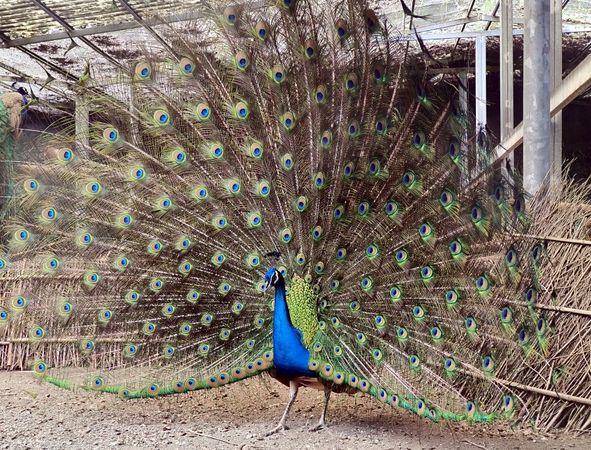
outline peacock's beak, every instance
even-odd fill
[[[262,288],[262,291],[265,292],[267,291],[270,285],[270,280],[266,280]]]

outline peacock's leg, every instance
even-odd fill
[[[328,405],[331,393],[331,389],[329,386],[325,386],[324,391],[324,402],[322,414],[321,414],[319,422],[316,426],[310,429],[310,431],[317,431],[322,429],[325,428],[325,420],[328,407]]]
[[[265,436],[269,436],[279,431],[286,430],[289,428],[285,425],[287,418],[288,414],[294,402],[295,402],[299,387],[299,385],[296,381],[290,380],[290,396],[285,410],[280,420],[278,426],[268,432],[267,432]]]

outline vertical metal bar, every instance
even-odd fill
[[[562,81],[562,9],[564,5],[562,0],[552,0],[551,7],[551,27],[550,34],[551,56],[551,83],[553,92]],[[552,165],[552,183],[555,188],[560,186],[562,171],[562,113],[558,112],[552,119],[553,150]]]
[[[512,31],[513,25],[512,4],[512,0],[501,0],[501,27],[500,44],[501,48],[500,57],[500,76],[501,98],[501,125],[500,129],[501,135],[501,139],[504,139],[510,135],[514,127],[513,88],[513,36]]]
[[[477,136],[480,130],[486,129],[487,119],[487,112],[486,108],[487,104],[486,83],[486,36],[480,36],[475,39],[476,52],[475,50],[476,61],[475,66],[476,88],[475,110],[476,118],[476,134]]]
[[[528,193],[534,194],[540,189],[551,168],[552,154],[550,107],[550,0],[525,1],[524,72],[524,187]]]
[[[468,94],[467,89],[469,89],[468,79],[467,72],[462,72],[458,74],[461,84],[466,87],[466,90],[459,88],[459,99],[460,107],[464,115],[468,117],[469,104],[468,101]],[[464,127],[463,133],[461,137],[461,153],[467,164],[468,160],[467,156],[468,154],[468,132],[467,127]],[[467,171],[461,171],[461,184],[464,185],[468,182]]]
[[[501,10],[500,19],[500,102],[500,132],[501,142],[505,139],[512,133],[514,126],[514,91],[513,80],[514,76],[513,63],[513,0],[501,0],[500,5]],[[514,170],[514,155],[513,153],[507,159]]]

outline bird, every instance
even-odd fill
[[[69,390],[111,393],[127,400],[191,393],[267,374],[289,387],[289,400],[281,420],[268,434],[286,430],[289,412],[302,386],[324,391],[323,411],[315,430],[325,428],[330,393],[362,393],[427,420],[477,423],[507,420],[586,429],[589,425],[589,368],[579,363],[589,355],[584,329],[589,329],[588,275],[575,269],[591,262],[591,255],[581,246],[572,266],[560,261],[585,239],[577,227],[590,217],[557,194],[530,198],[516,174],[494,160],[493,137],[478,139],[469,132],[472,121],[452,83],[431,84],[427,65],[364,0],[323,2],[284,0],[270,2],[238,2],[222,8],[203,2],[202,18],[185,25],[168,24],[154,46],[138,46],[137,59],[109,74],[92,73],[92,88],[85,91],[90,117],[88,144],[78,138],[73,121],[65,120],[41,137],[31,157],[21,157],[14,197],[17,212],[2,225],[5,238],[0,254],[0,324],[5,334],[28,344],[28,365],[39,379]]]

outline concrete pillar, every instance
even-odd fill
[[[513,81],[514,77],[513,56],[513,0],[501,0],[500,3],[500,70],[500,94],[501,98],[500,111],[500,134],[501,140],[506,139],[513,132],[514,124],[514,90]],[[511,167],[514,168],[514,159],[513,153],[508,157]]]
[[[552,158],[551,124],[550,119],[550,98],[551,94],[550,83],[550,0],[525,1],[525,10],[524,19],[525,23],[524,48],[524,87],[523,91],[524,105],[524,187],[526,191],[532,194],[536,193],[542,185],[551,168]]]
[[[562,81],[562,0],[551,0],[551,28],[550,32],[551,58],[551,80],[552,90],[555,90]],[[551,179],[554,187],[559,187],[561,182],[562,160],[562,113],[558,112],[552,119],[552,147],[553,152],[552,165],[552,174]]]

